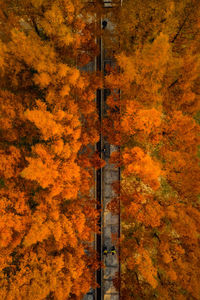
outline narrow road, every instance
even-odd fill
[[[119,238],[120,234],[120,219],[119,215],[114,215],[108,210],[107,205],[115,195],[112,187],[112,183],[120,179],[120,170],[109,163],[110,154],[117,149],[117,147],[108,143],[103,136],[100,136],[100,140],[97,144],[97,150],[101,153],[101,157],[106,161],[106,166],[96,172],[96,195],[98,202],[97,209],[103,208],[100,216],[99,223],[101,230],[101,234],[97,235],[96,240],[96,249],[101,259],[104,263],[105,267],[97,272],[96,279],[100,287],[95,290],[90,290],[86,296],[85,294],[84,300],[119,300],[120,298],[118,289],[117,291],[113,284],[113,280],[117,272],[120,272],[120,266],[118,258],[119,250],[112,240],[112,234]],[[109,94],[109,90],[105,89],[97,90],[96,102],[100,121],[101,122],[106,112],[106,99]],[[100,54],[96,60],[96,70],[102,71],[104,73],[106,64],[112,64],[112,58],[106,57],[106,53],[101,38],[96,42],[98,42],[100,49]],[[108,249],[108,254],[104,256],[104,250]],[[114,246],[116,251],[111,252]]]
[[[119,149],[115,146],[109,144],[102,136],[102,146],[104,150],[102,154],[102,158],[106,161],[106,165],[102,170],[102,181],[101,185],[102,203],[101,230],[102,258],[106,267],[101,271],[101,300],[119,300],[119,291],[115,289],[113,284],[113,280],[115,276],[120,270],[119,262],[118,258],[119,250],[117,247],[116,242],[113,241],[113,236],[119,239],[120,233],[120,221],[119,214],[115,215],[110,212],[107,207],[109,203],[115,195],[112,186],[113,182],[119,181],[120,177],[120,170],[113,165],[109,164],[109,159],[112,152]],[[102,119],[106,112],[106,99],[110,92],[109,90],[105,89],[102,92]],[[112,65],[112,58],[106,57],[103,45],[102,46],[103,73],[105,72],[104,68],[106,64]],[[104,249],[108,249],[108,255],[103,255]],[[116,250],[111,253],[112,248]]]

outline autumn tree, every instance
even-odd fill
[[[152,1],[128,1],[110,14],[113,22],[112,43],[115,54],[116,66],[110,70],[106,78],[106,85],[111,91],[111,95],[107,98],[108,112],[105,118],[103,131],[111,143],[120,146],[120,151],[112,154],[110,162],[121,168],[120,196],[110,205],[111,210],[116,208],[115,201],[120,199],[122,228],[121,245],[121,299],[152,299],[156,297],[160,299],[199,299],[199,220],[199,183],[200,173],[198,152],[199,138],[199,124],[195,121],[199,106],[199,91],[198,87],[199,77],[199,1]]]
[[[0,242],[1,252],[0,257],[1,299],[80,299],[95,283],[94,273],[98,266],[96,255],[91,247],[94,234],[98,230],[97,226],[98,214],[95,201],[91,195],[94,178],[94,168],[100,167],[102,162],[92,149],[99,138],[98,127],[98,116],[96,111],[95,96],[96,89],[101,86],[101,78],[94,73],[84,73],[80,68],[95,56],[98,51],[94,38],[95,19],[90,18],[91,12],[86,15],[85,4],[81,1],[25,1],[0,1],[0,51],[1,55],[0,64],[1,71],[0,98],[1,131],[0,146],[0,181],[1,187]]]

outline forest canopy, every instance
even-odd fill
[[[118,194],[109,205],[111,211],[119,213],[116,209],[120,200],[121,236],[119,240],[121,272],[115,284],[120,291],[120,299],[167,299],[200,299],[200,119],[200,0],[135,0],[113,1],[112,9],[105,9],[103,1],[63,0],[0,0],[0,298],[5,300],[26,299],[51,300],[82,299],[91,287],[97,288],[95,273],[102,265],[93,246],[95,235],[99,233],[98,225],[100,212],[95,197],[95,171],[106,165],[96,148],[101,136],[120,150],[111,154],[109,162],[121,170],[121,179],[113,186]],[[99,40],[112,58],[113,64],[101,72],[97,70],[85,71],[84,67],[98,59],[100,51]],[[104,118],[100,120],[96,100],[97,90],[110,91],[106,100],[107,110]],[[102,27],[101,23],[104,18],[112,23],[111,27]]]

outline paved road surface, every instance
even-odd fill
[[[101,202],[102,206],[101,223],[101,236],[96,239],[96,248],[105,264],[105,268],[101,270],[98,274],[98,281],[101,287],[95,291],[91,289],[86,296],[85,294],[84,300],[119,300],[119,291],[116,290],[113,284],[113,280],[116,274],[119,270],[118,250],[115,244],[116,250],[116,254],[113,255],[109,253],[107,256],[103,255],[103,248],[106,246],[109,251],[113,245],[112,238],[112,234],[117,234],[118,238],[120,234],[120,222],[119,215],[114,215],[108,210],[107,205],[111,200],[114,195],[112,188],[112,183],[119,179],[119,170],[109,163],[109,157],[111,153],[118,149],[114,146],[108,144],[106,140],[101,137],[101,139],[97,146],[98,150],[102,150],[105,146],[105,151],[101,153],[102,158],[106,160],[106,166],[101,170],[99,170],[96,177],[97,183],[96,187],[102,191],[96,191],[97,196]],[[102,44],[102,41],[99,41],[101,53],[96,62],[87,66],[85,70],[91,70],[95,67],[103,72],[105,67],[106,63],[112,64],[112,59],[106,56],[106,52]],[[99,110],[100,121],[106,113],[106,98],[110,91],[107,90],[102,90],[97,92],[97,106]]]

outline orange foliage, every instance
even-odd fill
[[[196,114],[199,110],[199,17],[200,5],[199,1],[173,1],[137,1],[127,0],[123,5],[111,14],[115,30],[108,44],[115,52],[116,63],[114,68],[110,68],[105,80],[106,88],[110,88],[111,94],[106,100],[108,107],[107,114],[103,122],[103,133],[110,143],[120,146],[119,152],[112,153],[110,162],[121,168],[120,195],[119,193],[122,230],[121,248],[121,286],[120,291],[122,299],[174,299],[198,299],[200,291],[199,286],[199,221],[197,216],[199,215],[200,173],[198,148],[200,132],[199,121]],[[115,211],[116,196],[110,205],[110,209]]]
[[[130,150],[126,148],[123,153],[122,155],[122,159],[123,163],[125,166],[123,173],[124,176],[129,176],[134,175],[139,177],[144,183],[149,185],[150,186],[155,190],[159,188],[159,177],[161,174],[161,170],[159,164],[153,161],[149,155],[144,153],[142,149],[138,147],[135,147],[131,149]]]
[[[80,300],[95,283],[94,273],[99,266],[92,243],[97,226],[99,212],[95,209],[96,205],[91,192],[94,180],[94,169],[102,166],[104,162],[94,153],[94,147],[99,138],[98,125],[98,116],[96,111],[95,96],[96,89],[101,86],[100,76],[94,73],[88,74],[80,70],[80,64],[86,64],[85,55],[91,60],[97,49],[91,29],[94,28],[94,21],[88,20],[89,12],[86,17],[84,2],[80,1],[24,1],[17,1],[0,3],[0,22],[1,26],[0,43],[0,67],[1,71],[0,96],[1,131],[0,144],[0,192],[1,196],[0,231],[0,299],[67,299],[73,297]],[[81,153],[86,151],[87,147],[93,149],[86,156],[84,164],[80,159]]]

